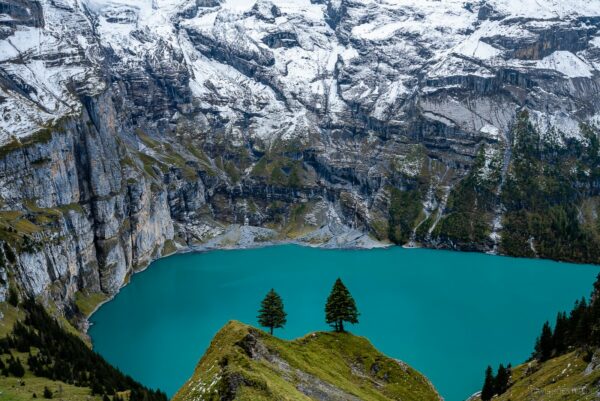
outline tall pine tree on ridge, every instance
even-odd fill
[[[272,288],[261,303],[261,309],[259,310],[258,321],[261,326],[269,328],[271,336],[275,328],[282,328],[287,322],[286,318],[287,314],[284,310],[282,299]]]
[[[358,318],[359,314],[356,307],[355,301],[346,287],[342,282],[338,277],[327,300],[325,309],[326,317],[326,323],[332,326],[336,332],[344,332],[344,321],[354,324],[358,323]]]

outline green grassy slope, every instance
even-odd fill
[[[164,393],[148,389],[107,363],[100,355],[96,354],[69,323],[63,317],[56,319],[48,313],[48,309],[32,300],[26,300],[15,306],[0,302],[0,401],[18,401],[39,398],[51,398],[66,401],[166,401]],[[51,393],[51,397],[44,397],[46,388]],[[22,366],[18,370],[15,365]]]
[[[595,401],[600,400],[600,351],[596,351],[595,355],[590,358],[590,352],[581,349],[577,349],[566,354],[558,356],[543,362],[536,360],[529,361],[512,369],[508,390],[504,393],[494,397],[492,401]],[[479,395],[472,396],[468,401],[481,401]]]
[[[77,401],[81,400],[94,401],[101,401],[102,397],[98,395],[91,395],[91,389],[87,387],[79,387],[62,382],[58,380],[53,380],[43,377],[37,377],[31,373],[26,362],[28,357],[28,353],[18,352],[13,349],[10,354],[20,359],[25,369],[25,374],[22,378],[0,374],[0,401],[13,401],[30,400],[34,397],[43,399],[44,388],[48,388],[53,394],[53,398],[57,398],[65,401]],[[0,314],[3,316],[0,319],[0,338],[5,338],[11,333],[15,324],[19,320],[23,320],[25,316],[25,312],[19,308],[12,306],[7,303],[0,303]],[[8,363],[9,355],[0,353],[0,359],[5,365]],[[37,349],[32,350],[36,353]]]
[[[425,377],[405,364],[382,355],[364,338],[345,333],[316,332],[292,341],[280,340],[264,332],[238,322],[232,321],[219,331],[189,380],[174,397],[172,401],[213,400],[300,400],[305,401],[317,399],[323,400],[366,401],[376,400],[437,401],[441,399],[432,385]]]
[[[586,369],[590,363],[585,360],[585,353],[581,351],[575,351],[541,363],[534,361],[515,367],[512,372],[512,384],[505,394],[493,399],[500,401],[529,401],[533,400],[554,401],[588,401],[600,399],[600,363],[594,370],[592,365],[586,373]]]
[[[64,401],[102,401],[102,397],[98,395],[91,395],[90,388],[76,386],[67,384],[63,382],[41,377],[36,377],[27,371],[23,378],[0,376],[0,401],[28,401],[34,399],[34,394],[36,399],[43,399],[44,388],[47,387],[52,393],[54,398]]]

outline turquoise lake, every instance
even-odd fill
[[[529,356],[544,321],[554,319],[558,311],[570,309],[576,299],[590,294],[599,267],[466,253],[420,249],[391,248],[378,250],[326,250],[287,245],[255,249],[182,254],[159,260],[142,273],[133,276],[131,283],[93,315],[90,331],[95,350],[126,373],[150,387],[163,389],[170,397],[188,379],[213,336],[229,319],[236,319],[255,326],[259,303],[269,289],[274,288],[283,298],[288,316],[288,326],[275,332],[277,336],[291,340],[312,331],[329,329],[324,322],[324,304],[335,279],[340,276],[353,295],[361,314],[359,324],[347,328],[354,333],[368,337],[377,348],[389,356],[403,360],[427,376],[447,401],[462,401],[480,388],[486,366],[501,363],[521,363]]]

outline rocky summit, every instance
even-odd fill
[[[145,267],[152,259],[179,249],[246,246],[258,243],[292,240],[314,245],[364,247],[390,243],[473,250],[583,262],[600,262],[600,149],[597,125],[600,121],[600,2],[585,0],[312,0],[129,0],[0,0],[0,301],[13,289],[23,295],[45,296],[69,317],[93,308],[93,301],[115,294],[135,270]]]

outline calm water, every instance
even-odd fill
[[[405,361],[429,377],[447,401],[461,401],[480,387],[487,364],[520,363],[529,356],[535,339],[544,321],[555,317],[557,311],[570,308],[576,298],[589,295],[598,267],[564,264],[547,261],[506,258],[486,255],[394,247],[386,250],[323,250],[292,246],[279,246],[266,248],[178,255],[157,261],[148,270],[135,276],[113,301],[103,306],[93,317],[90,332],[96,350],[121,369],[148,386],[161,388],[171,396],[187,379],[215,333],[231,318],[256,325],[256,312],[261,299],[272,286],[283,297],[288,316],[286,329],[276,331],[277,335],[290,339],[315,330],[324,330],[324,302],[335,279],[340,276],[354,295],[361,315],[359,324],[350,328],[354,333],[367,336],[382,353]]]

